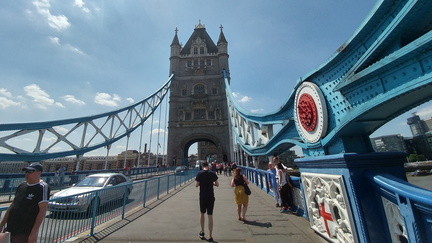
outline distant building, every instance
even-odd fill
[[[427,119],[423,120],[428,130],[428,131],[432,131],[432,118]]]
[[[430,130],[429,129],[425,121],[421,120],[419,116],[415,113],[413,113],[413,116],[407,119],[407,123],[409,126],[413,136],[414,137],[422,135],[423,135]]]
[[[0,174],[5,174],[18,173],[22,173],[22,168],[29,165],[29,163],[28,162],[16,161],[2,161],[0,164]]]
[[[44,172],[54,172],[59,168],[64,168],[64,172],[72,172],[78,165],[78,171],[105,170],[103,169],[114,170],[121,170],[125,167],[133,168],[136,167],[157,166],[157,164],[161,165],[166,158],[166,155],[161,155],[157,156],[151,153],[140,153],[135,150],[129,150],[113,156],[94,156],[82,157],[78,164],[76,157],[63,157],[46,160],[40,162],[44,169]],[[18,161],[13,162],[3,161],[0,164],[0,174],[15,173],[21,173],[22,168],[28,165],[28,162]],[[148,159],[150,155],[150,160]]]
[[[370,138],[372,145],[372,146],[376,152],[403,152],[408,153],[407,147],[406,147],[403,136],[399,134],[395,135],[389,135],[372,138]]]
[[[428,159],[432,159],[432,118],[421,120],[419,116],[415,113],[413,113],[413,116],[407,119],[407,123],[410,127],[413,136],[412,140],[412,144],[415,148],[416,154],[420,154],[424,155]]]
[[[416,148],[417,152],[417,154],[421,154],[425,156],[427,160],[432,159],[432,141],[431,143],[432,137],[432,132],[427,132],[427,133],[413,137],[413,142]]]

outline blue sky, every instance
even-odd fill
[[[273,112],[285,102],[299,78],[307,74],[329,58],[354,32],[366,17],[376,2],[371,0],[359,1],[315,0],[296,1],[292,0],[261,1],[255,0],[184,1],[138,0],[110,1],[94,0],[16,0],[0,2],[0,123],[10,123],[54,120],[92,115],[120,108],[147,97],[163,84],[169,75],[170,45],[177,27],[180,42],[185,44],[199,22],[204,25],[215,43],[222,27],[228,44],[232,88],[243,108],[260,113]],[[390,122],[371,136],[400,133],[405,136],[411,135],[405,120],[416,110],[422,119],[432,117],[432,103],[428,102]]]

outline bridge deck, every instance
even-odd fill
[[[68,242],[160,242],[207,242],[199,239],[198,234],[200,230],[199,222],[198,191],[193,182],[176,191],[156,201],[144,208],[129,214],[122,220],[99,226],[98,233],[93,236],[82,235],[68,240]],[[213,237],[215,242],[293,242],[307,243],[318,242],[327,242],[312,230],[309,226],[309,222],[302,217],[291,214],[283,214],[279,212],[272,197],[255,186],[251,184],[252,194],[249,199],[249,206],[246,218],[250,221],[246,223],[238,220],[233,197],[233,189],[229,186],[230,178],[220,174],[219,178],[220,186],[215,191],[216,202],[214,212],[214,222]],[[208,236],[206,216],[206,236]]]

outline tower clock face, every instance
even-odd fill
[[[328,117],[326,104],[324,96],[321,91],[317,85],[311,82],[303,82],[296,91],[294,107],[295,111],[294,114],[296,127],[303,140],[309,143],[316,143],[320,139],[326,135],[327,129]]]

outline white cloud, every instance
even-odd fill
[[[50,11],[50,7],[51,7],[49,0],[37,0],[32,2],[34,3],[33,4],[36,8],[38,13],[45,17],[50,27],[59,31],[69,28],[71,24],[68,22],[68,18],[66,16],[62,15],[52,15]]]
[[[91,13],[91,12],[88,8],[84,7],[85,4],[83,0],[75,0],[74,2],[74,6],[78,7],[79,8],[84,12],[87,13]]]
[[[251,98],[247,96],[242,96],[240,93],[236,92],[232,92],[232,95],[235,99],[236,100],[241,103],[245,103],[250,101],[251,99]]]
[[[16,102],[12,100],[5,97],[1,97],[0,95],[0,109],[5,109],[12,106],[18,106],[21,104],[18,102]]]
[[[127,101],[131,103],[134,103],[135,102],[133,98],[126,98]]]
[[[156,134],[157,136],[158,133],[163,134],[165,133],[165,130],[163,129],[153,129],[152,132],[152,134]]]
[[[77,99],[72,95],[66,95],[62,97],[64,100],[70,103],[80,105],[80,106],[85,105],[85,102],[81,100]]]
[[[78,47],[73,46],[69,44],[67,44],[66,47],[73,52],[84,55],[85,53],[81,51]]]
[[[50,41],[54,44],[60,46],[60,39],[57,37],[49,37]]]
[[[70,44],[61,44],[60,39],[60,38],[50,36],[52,37],[49,37],[50,40],[54,45],[59,46],[70,51],[80,54],[85,55],[85,53],[79,49],[80,48],[74,46]]]
[[[117,103],[121,101],[121,97],[116,94],[111,95],[106,93],[97,93],[94,99],[94,102],[98,104],[106,106],[115,107],[119,105],[119,104]]]
[[[253,113],[263,113],[264,111],[264,109],[260,108],[259,109],[255,109],[249,110]]]
[[[57,102],[50,98],[49,94],[48,94],[37,85],[35,84],[30,84],[32,85],[25,86],[24,89],[27,95],[33,99],[33,103],[39,108],[42,109],[46,109],[50,106],[55,106],[63,108],[64,107],[61,103]]]
[[[8,89],[0,88],[0,95],[6,97],[11,98],[12,96],[12,94],[8,91],[6,90]]]
[[[42,139],[42,141],[49,143],[52,143],[56,141],[57,139],[57,137],[51,136],[44,136]]]
[[[69,132],[69,129],[66,128],[61,126],[56,126],[52,128],[54,129],[54,130],[59,133],[63,135]]]
[[[115,149],[118,151],[125,151],[126,150],[126,146],[124,145],[119,145],[115,146]]]
[[[244,103],[248,102],[252,99],[251,98],[247,96],[243,96],[239,101],[239,102]]]
[[[430,106],[423,107],[417,111],[416,112],[417,115],[423,119],[431,118],[432,116],[432,105],[428,105]]]
[[[54,105],[61,108],[64,108],[63,104],[59,102],[55,102]]]

